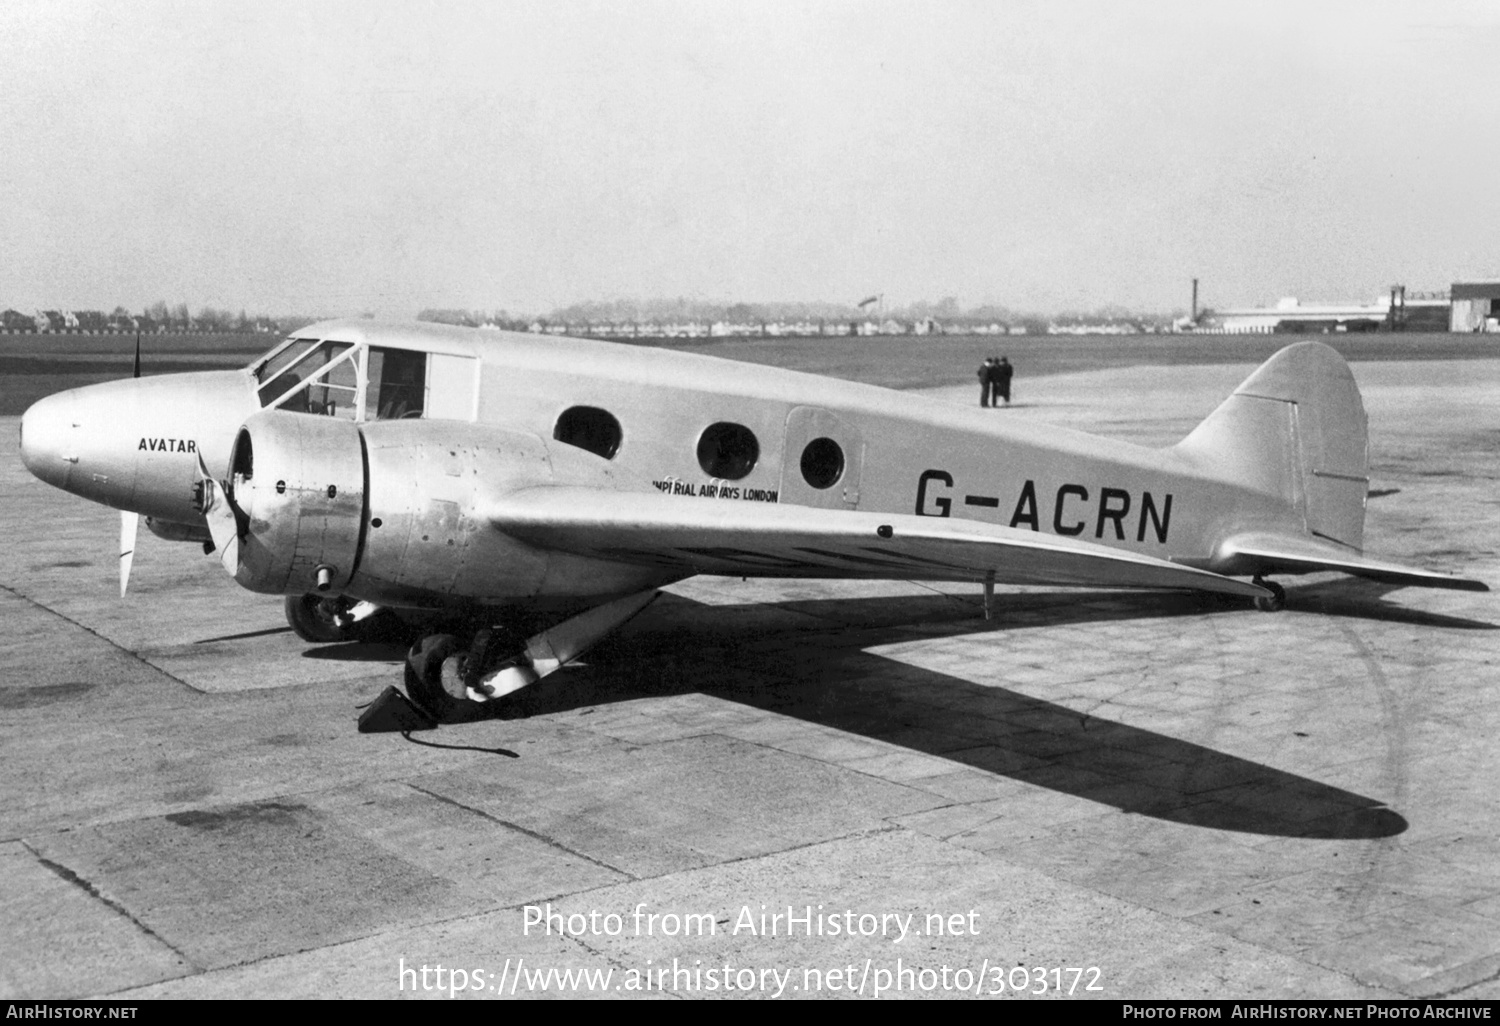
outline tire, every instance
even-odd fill
[[[349,640],[350,636],[338,623],[335,617],[337,599],[310,593],[299,596],[287,596],[284,602],[284,608],[286,619],[296,635],[305,641],[318,644],[334,643]]]
[[[492,717],[493,711],[488,703],[476,702],[466,697],[463,672],[468,656],[454,636],[448,633],[424,636],[409,650],[405,672],[405,682],[408,696],[440,723],[464,723]]]

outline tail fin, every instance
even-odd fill
[[[1360,394],[1347,364],[1335,350],[1319,342],[1302,342],[1281,350],[1246,379],[1235,392],[1177,446],[1177,451],[1222,478],[1287,501],[1309,535],[1331,541],[1357,554],[1362,548],[1368,481],[1367,420]]]
[[[1230,575],[1339,571],[1393,584],[1486,591],[1485,583],[1367,558],[1361,553],[1368,486],[1367,418],[1357,386],[1346,362],[1331,348],[1318,342],[1304,342],[1284,348],[1264,364],[1175,448],[1178,454],[1210,475],[1273,499],[1268,508],[1286,513],[1252,516],[1241,522],[1229,515],[1207,569]]]

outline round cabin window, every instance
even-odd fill
[[[554,429],[554,439],[585,450],[607,459],[612,459],[618,450],[622,437],[622,429],[617,419],[607,411],[599,408],[584,406],[576,406],[568,409],[559,416]]]
[[[712,477],[739,481],[751,472],[758,461],[759,445],[754,433],[742,425],[726,422],[719,422],[709,426],[700,437],[697,448],[698,461],[704,472]]]
[[[820,490],[830,488],[841,479],[845,465],[844,452],[837,442],[827,437],[820,437],[808,443],[802,454],[800,468],[805,481],[812,487]]]

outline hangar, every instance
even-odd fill
[[[1454,283],[1447,291],[1409,292],[1404,285],[1392,286],[1389,293],[1369,303],[1304,303],[1293,297],[1281,299],[1275,306],[1206,310],[1196,321],[1196,330],[1229,333],[1397,331],[1439,332],[1500,332],[1500,281]]]
[[[1483,282],[1452,283],[1449,330],[1455,332],[1500,332],[1500,281]]]

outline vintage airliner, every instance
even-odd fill
[[[122,510],[121,590],[127,582],[137,514],[162,538],[204,543],[246,589],[285,596],[289,623],[307,641],[356,638],[378,610],[448,623],[412,646],[405,679],[412,698],[441,720],[503,712],[515,691],[562,665],[643,608],[663,585],[694,575],[975,581],[990,601],[995,583],[1196,590],[1252,599],[1265,610],[1281,608],[1285,591],[1266,576],[1333,570],[1403,585],[1487,590],[1483,583],[1371,559],[1361,551],[1368,482],[1366,416],[1352,373],[1334,349],[1309,341],[1273,355],[1183,441],[1164,450],[997,418],[985,411],[850,382],[670,351],[545,335],[346,319],[306,326],[244,370],[140,377],[68,391],[39,401],[23,415],[21,453],[32,474],[60,488]]]

